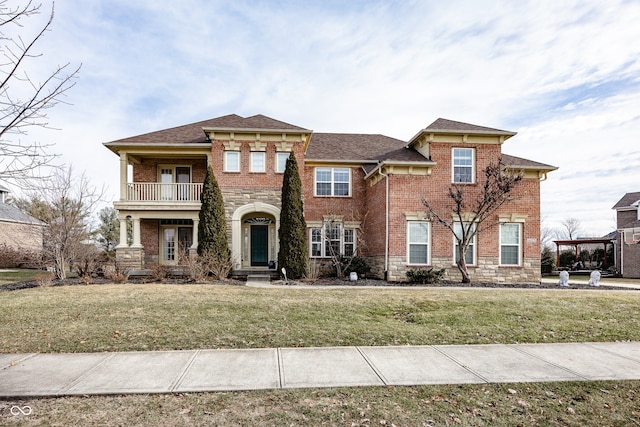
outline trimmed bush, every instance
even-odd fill
[[[432,284],[439,283],[442,279],[445,273],[445,269],[434,270],[433,268],[425,269],[427,268],[421,268],[417,269],[411,269],[407,271],[406,275],[408,280],[413,283],[428,284]]]

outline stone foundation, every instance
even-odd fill
[[[144,248],[121,247],[123,248],[116,248],[116,261],[120,268],[136,269],[140,269],[144,268]]]
[[[522,267],[506,267],[498,265],[498,259],[490,258],[480,258],[477,266],[468,267],[468,271],[472,282],[491,283],[540,283],[541,277],[539,259],[525,259]],[[407,280],[406,276],[407,266],[405,257],[389,257],[389,270],[387,276],[387,280],[392,281],[403,282]],[[433,258],[433,265],[427,268],[439,269],[444,268],[445,270],[444,280],[455,281],[461,281],[461,274],[456,266],[451,264],[450,258],[442,258],[444,259]],[[376,277],[379,277],[379,272],[382,267],[379,258],[368,257],[368,261],[371,261],[372,275],[375,267]]]

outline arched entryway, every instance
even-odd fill
[[[239,207],[232,216],[232,251],[235,269],[262,268],[268,267],[270,262],[276,261],[278,249],[278,234],[280,209],[272,205],[259,202],[256,202]]]

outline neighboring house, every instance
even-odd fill
[[[619,273],[626,278],[640,278],[640,192],[626,193],[612,208],[616,210],[617,216],[617,255]]]
[[[0,246],[19,251],[37,252],[42,251],[43,245],[43,224],[39,221],[15,207],[6,203],[7,195],[10,193],[8,189],[0,185]]]
[[[472,281],[538,282],[540,278],[540,183],[555,167],[503,154],[501,145],[516,133],[442,119],[421,130],[408,142],[377,134],[318,133],[260,115],[244,118],[237,115],[227,116],[105,143],[107,148],[120,156],[120,199],[113,204],[119,212],[121,224],[120,244],[116,249],[118,260],[135,268],[177,262],[180,248],[194,251],[197,247],[197,228],[200,205],[199,198],[207,165],[211,165],[225,200],[229,244],[237,271],[263,268],[277,258],[282,178],[287,157],[293,151],[299,164],[304,196],[304,211],[308,229],[309,257],[326,265],[332,248],[346,254],[355,252],[368,260],[374,276],[395,281],[406,280],[406,269],[422,267],[446,268],[450,278],[460,278],[455,263],[455,245],[453,235],[441,225],[430,219],[421,201],[424,196],[444,213],[449,202],[448,189],[452,183],[463,185],[470,195],[479,193],[483,170],[489,162],[501,159],[504,169],[524,173],[524,179],[514,193],[514,200],[504,205],[495,218],[495,226],[478,236],[467,254]],[[127,245],[126,220],[133,224],[133,244]]]

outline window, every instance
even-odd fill
[[[265,172],[265,152],[251,152],[251,172]]]
[[[476,236],[474,235],[469,245],[465,254],[465,261],[467,265],[476,265],[475,255],[476,256],[475,250],[476,244]],[[462,238],[462,224],[459,222],[455,222],[454,226],[455,236]],[[459,248],[458,241],[454,236],[454,257],[456,264],[459,259]],[[465,227],[469,227],[469,223],[464,223]],[[475,226],[472,226],[471,231],[475,230]]]
[[[500,265],[520,265],[521,249],[521,224],[517,223],[504,223],[500,225]]]
[[[429,264],[429,223],[427,222],[410,221],[408,224],[408,263],[416,265],[425,265]]]
[[[240,151],[225,151],[225,161],[224,168],[225,172],[240,172]]]
[[[316,186],[316,196],[350,196],[350,168],[316,168],[315,172]]]
[[[286,162],[290,155],[290,153],[288,152],[277,152],[276,155],[276,172],[281,173],[285,171],[286,166]]]
[[[474,183],[474,150],[470,148],[453,148],[452,159],[453,157],[453,183]]]
[[[330,222],[325,222],[323,228],[310,228],[311,238],[310,237],[311,252],[311,257],[331,257],[336,255],[353,256],[356,252],[356,228],[345,228],[342,223],[332,221]]]

